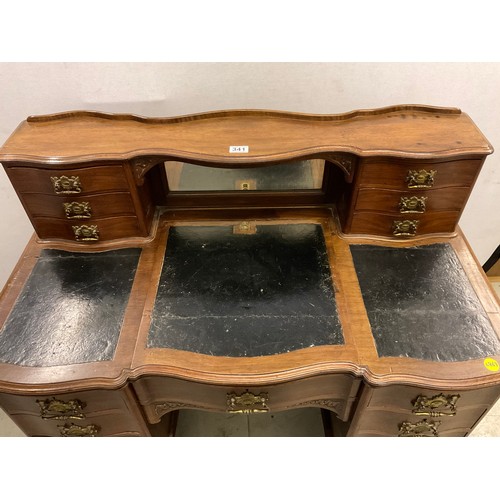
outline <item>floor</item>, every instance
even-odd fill
[[[185,410],[180,412],[176,435],[180,437],[201,437],[205,436],[222,437],[270,437],[274,436],[297,437],[314,437],[323,435],[323,426],[321,413],[319,409],[311,408],[304,408],[277,413],[250,415],[230,415],[214,413],[209,413],[192,410]],[[500,437],[500,399],[496,404],[473,431],[471,437]],[[25,435],[0,408],[0,437],[21,437]],[[496,277],[491,279],[493,287],[500,297],[500,278]]]

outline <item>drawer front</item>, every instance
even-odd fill
[[[252,387],[230,386],[222,387],[162,377],[144,377],[134,382],[134,388],[148,418],[151,423],[157,423],[164,414],[170,411],[181,409],[198,409],[212,411],[235,413],[260,413],[302,407],[321,407],[331,410],[344,420],[349,417],[359,386],[359,380],[347,375],[330,375],[288,382],[283,384]]]
[[[57,219],[33,218],[32,221],[39,238],[43,240],[62,239],[75,241],[85,243],[90,243],[98,241],[105,241],[123,238],[141,236],[147,236],[141,232],[136,217],[125,216],[116,218],[81,220],[63,221]]]
[[[134,215],[135,211],[132,199],[129,193],[122,193],[100,194],[74,197],[64,196],[50,196],[31,193],[21,195],[24,203],[32,217],[46,217],[69,220],[81,220],[122,215]]]
[[[367,212],[355,212],[352,221],[350,232],[354,234],[371,234],[389,237],[402,238],[408,238],[425,234],[434,233],[449,233],[454,232],[461,212],[438,212],[426,214],[398,214],[390,215]]]
[[[404,191],[399,191],[386,189],[364,188],[359,189],[355,207],[355,211],[372,211],[387,212],[395,214],[428,213],[428,212],[451,211],[460,212],[465,204],[471,189],[464,187],[451,188],[434,189],[427,192],[417,192],[408,190]]]
[[[147,427],[142,419],[137,403],[133,399],[128,389],[113,391],[88,391],[68,394],[49,396],[20,396],[0,394],[0,404],[19,427],[29,436],[77,436],[86,437],[122,435],[139,436],[148,435]]]
[[[96,192],[119,191],[129,191],[129,185],[123,167],[119,165],[105,165],[103,166],[95,166],[76,169],[44,169],[21,167],[10,167],[6,169],[13,185],[19,193],[34,193],[49,194],[59,196],[79,196]]]
[[[436,163],[416,162],[394,162],[374,160],[365,160],[362,165],[359,182],[359,187],[377,187],[407,191],[428,191],[434,188],[449,187],[472,187],[481,166],[483,160],[460,160]]]

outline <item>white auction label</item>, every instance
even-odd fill
[[[229,146],[229,153],[248,153],[249,151],[249,146]]]

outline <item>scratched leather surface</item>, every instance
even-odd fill
[[[457,257],[449,244],[434,244],[409,248],[393,248],[365,245],[354,245],[350,247],[379,356],[395,356],[437,361],[460,361],[479,358],[500,352],[500,343]]]
[[[324,239],[321,226],[313,224],[258,226],[256,234],[233,234],[232,227],[175,227],[170,229],[165,259],[149,332],[148,348],[170,348],[220,356],[260,356],[286,352],[315,345],[342,344],[343,338],[337,312]]]
[[[52,366],[108,360],[113,358],[141,249],[125,249],[89,254],[51,250],[43,250],[23,290],[0,333],[0,361],[23,366]]]

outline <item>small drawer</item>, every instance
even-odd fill
[[[320,407],[328,409],[337,414],[341,420],[346,420],[350,414],[359,386],[359,380],[347,375],[336,374],[327,376],[321,376],[289,382],[284,384],[253,387],[229,386],[223,387],[162,377],[144,377],[134,382],[134,388],[150,423],[158,423],[162,415],[170,411],[181,409],[197,409],[233,413],[260,413],[302,407]]]
[[[43,240],[61,239],[89,243],[97,241],[106,241],[123,238],[132,237],[141,237],[148,236],[140,231],[137,218],[130,216],[112,218],[84,220],[64,221],[59,219],[39,218],[33,218],[32,221],[38,236]]]
[[[469,188],[455,187],[457,188],[448,188],[436,189],[428,192],[402,191],[398,191],[385,189],[365,188],[359,189],[355,207],[355,211],[373,211],[375,207],[378,212],[386,212],[396,214],[403,214],[420,213],[444,211],[451,211],[460,212],[464,206],[470,192]]]
[[[426,192],[435,188],[450,187],[472,187],[482,164],[482,160],[459,160],[436,163],[403,161],[377,160],[368,159],[362,162],[359,184],[360,187],[376,187],[406,191],[421,191]]]
[[[129,193],[120,193],[102,194],[74,197],[58,197],[29,193],[21,195],[25,206],[32,217],[46,217],[70,220],[80,220],[105,217],[127,215],[134,215],[135,211],[132,199]]]
[[[96,192],[119,191],[129,191],[130,188],[122,165],[104,165],[71,169],[43,169],[23,167],[7,167],[6,170],[13,185],[19,193],[35,193],[48,194],[56,196],[79,196]]]
[[[441,212],[421,214],[411,214],[389,215],[370,212],[355,212],[352,221],[350,233],[355,234],[377,235],[389,237],[402,238],[409,238],[426,234],[439,233],[450,233],[454,232],[459,218],[460,212]]]

